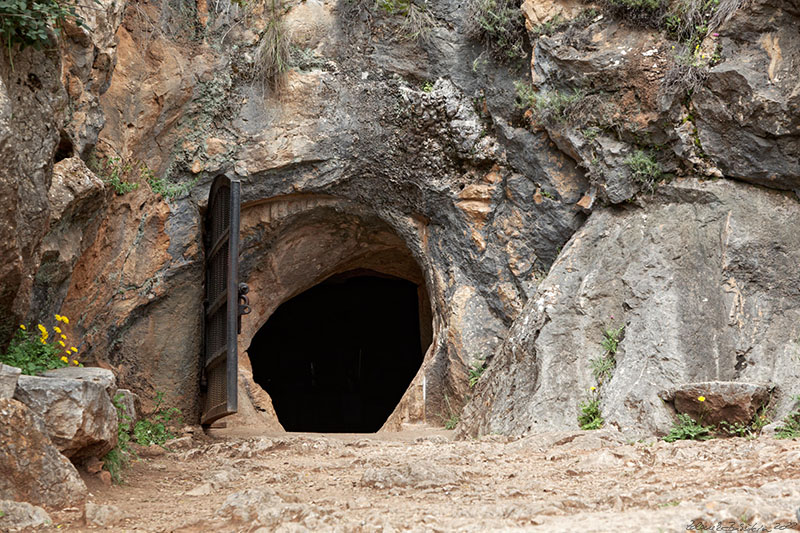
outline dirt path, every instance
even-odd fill
[[[452,442],[447,432],[431,429],[422,432],[378,435],[326,435],[298,434],[194,440],[178,451],[136,463],[126,473],[126,484],[109,488],[91,485],[92,502],[119,507],[121,518],[109,526],[84,527],[78,511],[52,514],[61,531],[259,531],[547,531],[554,532],[681,531],[702,519],[707,527],[726,519],[741,529],[746,523],[754,532],[780,528],[797,529],[795,512],[800,504],[800,442],[761,438],[669,443],[627,443],[617,434],[605,431],[549,433],[512,441],[495,435],[478,441]]]

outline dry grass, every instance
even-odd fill
[[[261,83],[264,90],[276,91],[285,84],[286,74],[290,68],[291,60],[291,51],[288,30],[283,19],[284,7],[280,0],[270,0],[266,12],[269,18],[265,29],[260,39],[254,54],[254,78]]]

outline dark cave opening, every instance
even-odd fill
[[[287,431],[364,433],[378,431],[392,412],[420,367],[426,347],[421,340],[420,307],[425,304],[418,286],[410,281],[361,269],[336,275],[283,303],[254,336],[248,351],[255,381],[269,393],[279,420]]]

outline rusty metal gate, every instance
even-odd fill
[[[237,335],[239,328],[239,314],[249,312],[249,308],[239,305],[240,291],[246,294],[246,287],[240,288],[238,282],[240,191],[240,182],[221,175],[215,178],[210,191],[205,225],[205,264],[204,339],[203,384],[205,388],[205,398],[200,423],[207,425],[220,418],[237,412],[237,370],[238,366]]]

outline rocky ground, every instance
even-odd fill
[[[107,488],[91,479],[88,513],[95,525],[86,526],[78,509],[51,514],[55,524],[48,531],[363,531],[682,531],[713,526],[724,520],[737,531],[798,530],[795,513],[800,503],[800,443],[767,437],[723,439],[701,442],[628,442],[612,431],[546,433],[519,439],[490,435],[479,440],[453,441],[450,433],[435,428],[374,435],[275,434],[266,436],[226,435],[181,439],[173,452],[141,460],[125,472],[126,484]]]

